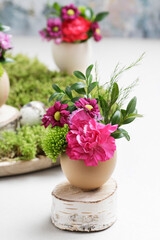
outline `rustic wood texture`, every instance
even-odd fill
[[[16,130],[16,129],[19,125],[19,121],[21,116],[19,110],[11,106],[7,105],[2,105],[0,108],[0,131],[11,130]]]
[[[61,163],[60,162],[59,158],[57,158],[57,162],[56,163],[52,163],[51,159],[50,159],[45,156],[41,156],[43,155],[39,156],[37,156],[39,157],[32,160],[28,160],[10,161],[4,161],[0,162],[0,177],[7,176],[22,174],[36,171],[49,168],[52,167],[57,166]]]
[[[75,231],[89,232],[98,231],[106,229],[112,225],[116,220],[116,193],[117,185],[115,180],[111,178],[101,187],[95,190],[89,191],[84,191],[79,188],[73,187],[69,182],[62,183],[56,186],[52,193],[52,200],[51,219],[55,226],[59,228],[64,230]]]

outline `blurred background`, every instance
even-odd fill
[[[58,3],[66,5],[71,2],[77,5],[87,5],[91,7],[96,12],[105,11],[109,11],[111,14],[105,20],[100,23],[102,30],[103,36],[110,37],[121,37],[144,38],[160,38],[160,0],[100,0],[102,1],[94,0],[71,0],[73,1],[66,0],[62,0]],[[11,26],[12,30],[12,34],[21,35],[38,35],[38,31],[45,25],[45,14],[47,11],[46,6],[47,2],[51,3],[54,1],[40,0],[29,0],[25,1],[19,0],[0,0],[0,20],[3,24]]]

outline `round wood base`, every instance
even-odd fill
[[[56,186],[52,193],[52,200],[51,219],[54,225],[60,229],[65,230],[74,231],[89,232],[100,231],[106,229],[112,225],[116,220],[116,193],[117,185],[115,180],[111,178],[101,187],[95,190],[89,191],[84,191],[78,188],[74,187],[68,182],[64,182]]]

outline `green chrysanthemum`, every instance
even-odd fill
[[[65,152],[65,149],[67,145],[66,136],[69,130],[68,124],[67,126],[65,123],[64,127],[55,126],[54,128],[48,127],[46,130],[46,132],[43,137],[42,144],[43,149],[45,153],[48,157],[52,159],[53,163],[54,161],[55,163],[58,156],[61,152]]]

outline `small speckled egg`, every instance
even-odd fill
[[[45,106],[42,102],[38,101],[32,101],[22,107],[20,111],[21,115],[21,119],[20,121],[21,125],[29,125],[31,126],[36,124],[40,124],[41,122],[41,120],[43,116],[46,112],[46,110]]]

